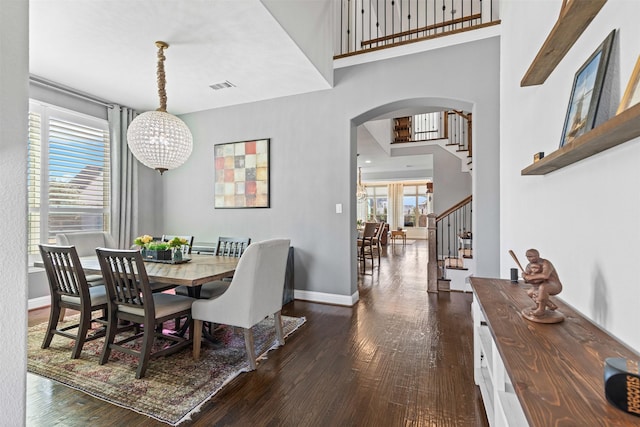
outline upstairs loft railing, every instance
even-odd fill
[[[341,0],[338,27],[339,35],[336,39],[334,59],[386,48],[498,24],[498,0]]]
[[[403,117],[398,117],[393,120],[393,132],[394,138],[391,143],[394,144],[429,141],[441,139],[447,139],[447,145],[456,145],[458,151],[469,151],[468,156],[472,157],[472,114],[456,110],[446,111],[426,113]]]

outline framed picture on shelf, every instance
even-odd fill
[[[560,147],[562,147],[577,137],[593,128],[598,110],[603,85],[609,61],[610,54],[615,34],[614,29],[577,72],[575,76],[560,143]]]
[[[269,138],[256,140],[219,144],[214,146],[215,181],[214,186],[214,208],[270,208]]]
[[[616,114],[619,114],[623,111],[639,103],[640,103],[640,87],[639,83],[640,79],[640,55],[636,62],[635,66],[628,83],[626,89],[619,106]]]

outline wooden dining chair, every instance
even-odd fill
[[[372,241],[372,246],[373,252],[377,255],[378,261],[378,269],[380,266],[381,256],[383,235],[386,231],[387,227],[385,222],[379,222],[376,228],[375,235]]]
[[[225,256],[240,257],[242,254],[251,243],[251,239],[242,237],[219,237],[218,240],[216,250],[216,255],[221,256]]]
[[[192,309],[194,324],[193,357],[197,360],[200,356],[201,333],[204,322],[229,325],[243,328],[248,361],[251,370],[256,370],[256,357],[254,345],[252,328],[266,317],[274,315],[277,344],[284,344],[281,313],[286,265],[289,251],[290,239],[274,239],[251,244],[240,258],[232,281],[227,291],[215,299],[201,299],[194,301]]]
[[[44,349],[49,347],[54,335],[59,335],[76,341],[70,358],[76,359],[80,356],[84,343],[105,336],[104,329],[88,335],[89,328],[94,321],[106,325],[107,297],[105,286],[101,285],[90,287],[81,266],[77,252],[74,246],[40,245],[39,247],[49,284],[51,300],[51,306],[49,320],[46,333],[41,347]],[[67,308],[81,312],[79,322],[58,329],[58,324],[61,320],[61,313]],[[93,312],[102,311],[101,317],[93,318]],[[77,329],[75,334],[68,332],[73,329]]]
[[[374,251],[373,246],[373,242],[376,235],[377,225],[379,223],[373,222],[366,222],[363,230],[361,235],[357,238],[358,252],[358,259],[362,264],[362,273],[364,274],[366,271],[366,260],[369,259],[371,260],[372,271],[373,273],[374,263],[373,253]]]
[[[146,371],[150,358],[171,354],[191,344],[191,338],[162,333],[162,323],[175,318],[190,317],[193,298],[166,293],[153,293],[149,285],[149,281],[143,259],[138,250],[114,250],[99,248],[96,251],[107,290],[108,324],[105,342],[99,363],[104,365],[108,360],[113,349],[138,357],[138,365],[135,378],[142,378]],[[116,338],[118,323],[124,321],[141,326],[141,331],[129,336]],[[172,344],[152,353],[155,339],[164,339]],[[128,343],[142,338],[140,351],[136,350]],[[194,331],[191,324],[190,330]]]
[[[187,241],[188,249],[188,254],[191,254],[194,240],[194,236],[190,235],[164,235],[161,237],[161,241],[165,242],[169,242],[170,241],[176,237],[183,239]]]
[[[194,236],[184,235],[164,235],[160,238],[153,238],[156,240],[164,242],[168,242],[176,237],[184,239],[187,241],[188,249],[188,254],[191,254],[192,246],[193,246]],[[166,291],[175,288],[179,285],[175,284],[165,283],[151,282],[150,285],[152,292],[157,293]],[[187,293],[182,294],[187,296]]]
[[[251,243],[251,239],[243,237],[219,237],[217,245],[215,255],[220,256],[224,256],[241,257],[245,250]],[[203,299],[216,298],[227,290],[231,282],[231,278],[226,278],[219,281],[209,282],[202,285],[200,293],[200,298]],[[175,293],[181,295],[188,295],[188,289],[184,286],[180,286],[175,289]]]

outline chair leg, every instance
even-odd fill
[[[104,364],[108,361],[111,351],[111,346],[114,342],[116,334],[118,330],[119,320],[112,311],[109,311],[108,316],[108,320],[107,329],[104,341],[104,344],[99,362],[100,366]]]
[[[201,347],[202,330],[203,324],[203,320],[193,320],[193,327],[192,331],[193,335],[193,360],[199,360]]]
[[[247,354],[250,370],[256,370],[256,361],[254,343],[254,339],[253,335],[252,328],[247,328],[249,329],[244,329],[244,333],[245,343]]]
[[[142,345],[139,357],[138,366],[136,372],[136,379],[139,379],[143,377],[146,371],[149,361],[153,344],[155,337],[155,329],[157,328],[152,325],[147,325],[151,327],[144,327]]]
[[[278,344],[280,345],[284,345],[284,341],[283,330],[282,324],[281,311],[277,311],[274,315],[274,319],[276,332],[276,339]]]
[[[87,312],[81,312],[81,318],[78,326],[78,330],[76,340],[72,354],[72,359],[76,359],[79,358],[81,352],[84,344],[86,340],[87,333],[91,324],[91,311]]]
[[[66,308],[62,308],[61,310],[60,308],[59,320],[60,322],[64,321],[64,318],[66,314]]]
[[[53,337],[59,321],[60,313],[60,308],[57,304],[53,303],[51,306],[51,308],[47,330],[41,348],[44,349],[49,347]]]

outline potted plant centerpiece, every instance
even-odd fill
[[[167,242],[160,242],[154,241],[152,236],[144,235],[139,237],[134,240],[134,244],[141,248],[141,254],[144,259],[157,260],[172,260],[172,250]]]

